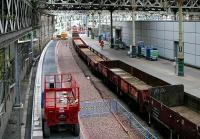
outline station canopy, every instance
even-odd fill
[[[177,9],[178,7],[178,1],[182,1],[180,0],[40,0],[40,6],[42,9],[57,10],[129,10],[134,9],[140,11],[158,11],[165,10],[170,8],[173,9]],[[198,0],[182,0],[183,2],[183,9],[195,11],[199,11],[200,7],[200,1]]]

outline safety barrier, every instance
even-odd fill
[[[119,120],[124,122],[126,125],[124,126],[129,126],[129,127],[134,134],[136,134],[140,135],[141,138],[150,139],[156,139],[158,138],[154,135],[146,128],[135,118],[133,114],[132,114],[121,105],[118,101],[113,99],[108,99],[110,100],[103,100],[88,102],[90,101],[85,102],[81,102],[80,106],[81,104],[80,118],[96,117],[100,117],[104,116],[113,115]]]

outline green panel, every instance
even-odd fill
[[[178,59],[177,63],[178,61],[178,76],[184,76],[184,59]]]

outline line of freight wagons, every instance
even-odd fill
[[[187,139],[200,139],[200,114],[189,108],[185,105],[184,101],[185,97],[184,86],[182,85],[172,85],[162,80],[140,70],[121,61],[117,60],[110,60],[106,57],[87,45],[77,34],[74,34],[73,43],[75,49],[79,55],[88,65],[94,72],[100,74],[103,79],[111,86],[115,89],[118,94],[122,94],[126,96],[136,103],[141,113],[145,114],[149,121],[147,122],[151,123],[151,119],[154,119],[166,127],[171,131],[171,134],[177,135],[178,138]]]

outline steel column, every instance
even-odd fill
[[[31,55],[30,59],[31,57],[31,63],[34,58],[33,47],[33,31],[31,31]]]
[[[114,44],[112,43],[114,43],[113,32],[113,11],[111,9],[110,14],[110,21],[111,29],[110,27],[111,31],[110,37],[111,41],[111,48],[114,48]]]
[[[133,7],[132,14],[132,51],[130,57],[133,57],[131,58],[136,57],[136,43],[135,40],[136,42],[135,38],[135,34],[136,30],[135,32],[135,26],[136,14],[135,10]]]
[[[15,41],[14,45],[15,55],[15,85],[16,99],[14,107],[17,111],[17,115],[18,119],[17,123],[18,129],[17,127],[18,132],[17,130],[18,134],[17,139],[21,139],[21,105],[22,107],[21,103],[21,99],[20,84],[20,78],[19,74],[20,76],[19,67],[19,54],[18,41]]]
[[[92,25],[91,34],[91,38],[94,39],[94,25],[95,27],[94,22],[94,13],[92,13]]]
[[[87,15],[86,18],[86,29],[85,30],[87,31],[87,35],[89,38],[89,32],[88,25],[89,19],[89,15]]]
[[[177,62],[178,66],[177,65],[178,71],[178,76],[184,76],[184,50],[183,35],[183,13],[182,8],[183,0],[179,0],[179,41],[178,54],[178,58]]]
[[[101,33],[101,12],[98,12],[99,17],[98,30],[98,34],[100,37]]]

